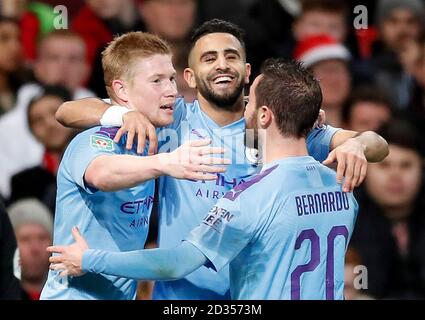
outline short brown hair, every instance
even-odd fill
[[[129,32],[114,39],[102,53],[102,63],[104,74],[104,79],[107,92],[110,97],[114,99],[115,95],[112,88],[112,81],[123,77],[132,79],[130,72],[135,61],[140,58],[145,58],[157,54],[163,54],[167,55],[171,54],[171,50],[168,44],[164,40],[157,36],[152,34],[141,32]]]
[[[306,137],[313,128],[314,123],[317,119],[322,101],[322,96],[320,87],[318,82],[309,71],[304,68],[300,62],[286,60],[279,58],[275,59],[267,59],[263,64],[261,71],[263,76],[259,82],[255,91],[257,108],[264,106],[268,106],[274,114],[277,126],[283,136],[299,138]]]
[[[244,30],[237,25],[231,22],[226,21],[219,19],[213,19],[205,22],[198,28],[194,30],[190,40],[191,42],[190,51],[192,50],[198,40],[203,37],[209,34],[216,33],[225,33],[233,35],[240,42],[241,46],[245,49],[245,44],[244,40],[245,34]]]

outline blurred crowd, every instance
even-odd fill
[[[187,86],[183,78],[183,70],[187,66],[188,40],[194,27],[211,18],[219,18],[239,24],[246,32],[247,60],[252,64],[254,80],[264,59],[279,56],[302,61],[320,81],[327,124],[357,131],[375,130],[389,142],[390,154],[383,162],[369,165],[366,180],[355,192],[360,206],[360,212],[346,258],[346,299],[425,299],[425,237],[424,148],[422,139],[425,128],[425,0],[340,1],[336,0],[95,0],[52,1],[0,0],[0,260],[0,298],[15,299],[37,299],[46,278],[49,263],[45,248],[51,244],[56,192],[56,172],[65,148],[77,131],[61,126],[55,119],[55,112],[64,101],[94,96],[106,98],[100,53],[114,36],[130,31],[146,31],[158,34],[171,43],[179,93],[189,102],[196,98],[196,92]],[[57,5],[65,5],[68,29],[57,29]],[[151,283],[141,283],[139,298],[149,300]],[[150,247],[155,245],[154,224]]]

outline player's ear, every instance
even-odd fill
[[[128,102],[129,99],[124,81],[117,79],[112,81],[112,88],[117,98],[118,98],[124,102]]]
[[[265,128],[269,127],[272,122],[273,118],[273,115],[271,109],[266,106],[261,106],[259,109],[258,116],[258,120],[261,126],[261,127]]]
[[[249,80],[251,73],[251,64],[247,63],[245,65],[246,71],[246,75],[244,80],[245,82],[245,84],[249,84]]]
[[[196,83],[195,79],[194,72],[191,68],[185,68],[183,73],[185,81],[186,81],[189,87],[195,89],[196,87]]]

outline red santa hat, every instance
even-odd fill
[[[294,54],[294,58],[298,61],[302,61],[305,67],[309,67],[321,61],[333,59],[340,59],[346,61],[350,60],[350,54],[346,47],[335,40],[331,37],[327,35],[323,34],[324,35],[319,35],[308,37],[298,43],[295,49]]]

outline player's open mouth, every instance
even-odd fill
[[[160,109],[165,110],[169,110],[173,111],[173,108],[174,104],[166,104],[168,105],[164,105],[160,106]]]
[[[216,84],[226,84],[231,82],[236,78],[232,75],[220,75],[214,78],[213,79],[213,83]]]

